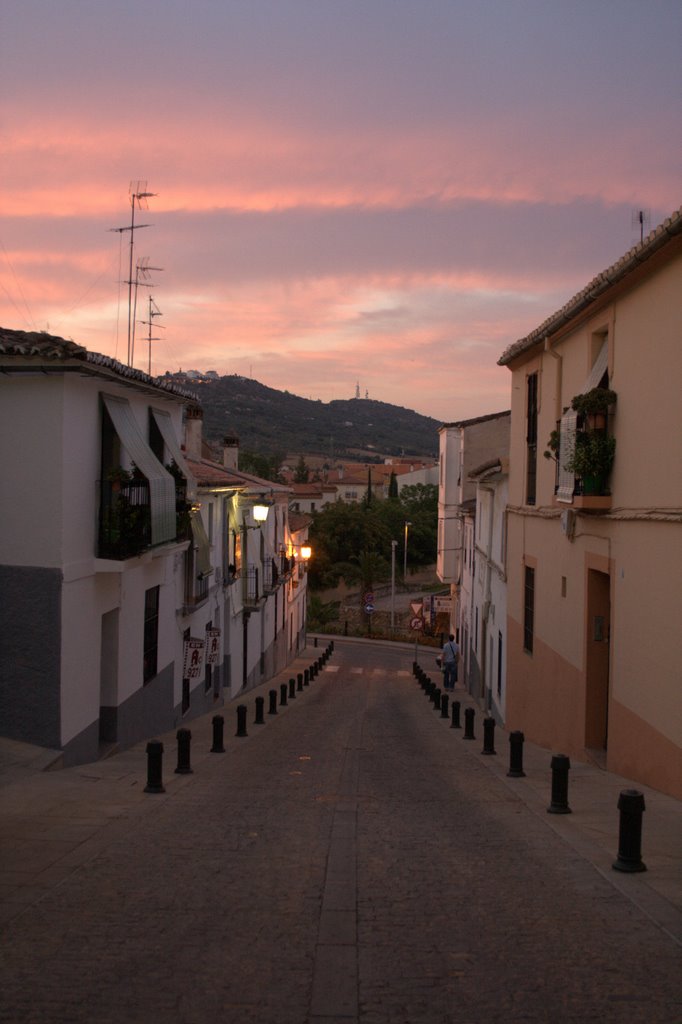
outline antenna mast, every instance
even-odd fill
[[[152,341],[161,340],[159,337],[153,337],[153,329],[156,325],[154,323],[154,318],[163,315],[156,304],[152,296],[150,294],[148,298],[149,306],[149,310],[148,314],[149,318],[147,321],[140,321],[140,323],[148,326],[148,373],[151,377],[151,359]],[[164,325],[158,325],[161,329],[165,329]]]
[[[109,229],[120,233],[130,231],[129,277],[127,282],[129,287],[128,294],[128,332],[127,365],[132,366],[134,324],[133,305],[133,293],[134,233],[137,229],[152,226],[148,224],[135,224],[135,210],[136,202],[139,209],[148,209],[147,199],[156,195],[147,191],[147,180],[136,180],[130,182],[129,192],[131,205],[131,222],[129,226]]]
[[[137,303],[138,289],[141,284],[144,287],[153,287],[153,283],[148,280],[150,271],[161,271],[165,268],[153,267],[149,267],[149,257],[141,257],[137,262],[134,282],[130,280],[128,285],[134,284],[134,296],[132,322],[132,334],[130,346],[130,354],[129,365],[133,366],[134,360],[135,336],[135,322]]]

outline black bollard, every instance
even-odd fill
[[[317,648],[318,646],[318,639],[316,636],[314,639],[314,647]]]
[[[494,744],[495,718],[488,716],[483,720],[484,744],[482,754],[489,755],[496,755]]]
[[[301,691],[303,690],[304,682],[304,678],[303,673],[298,673],[297,676],[297,688],[300,692]]]
[[[510,777],[525,777],[525,773],[523,769],[523,754],[524,734],[520,731],[514,731],[509,734],[510,754],[509,770],[506,774]]]
[[[177,732],[176,736],[177,742],[177,766],[174,773],[183,774],[192,774],[190,759],[191,755],[191,730],[184,728],[180,728]]]
[[[280,706],[287,706],[287,684],[283,682],[280,686]]]
[[[428,699],[433,703],[434,697],[435,685],[432,681],[428,680],[425,686],[425,692]]]
[[[412,670],[414,675],[417,676],[419,671],[419,666],[417,662],[413,660],[412,666]]]
[[[463,735],[463,739],[468,740],[475,740],[474,729],[475,710],[472,708],[466,708],[464,712],[465,722],[465,730]]]
[[[237,710],[237,730],[235,735],[238,737],[247,737],[247,724],[246,720],[247,716],[247,705],[238,705]]]
[[[434,691],[433,699],[434,709],[440,711],[441,703],[441,691],[437,686]]]
[[[163,743],[159,741],[149,741],[146,748],[147,756],[147,784],[143,792],[152,793],[161,793],[166,792],[162,780]]]
[[[273,689],[269,691],[269,709],[268,714],[273,715],[277,714],[277,691]]]
[[[547,813],[562,814],[572,813],[568,803],[568,775],[570,767],[570,760],[568,756],[561,754],[552,756],[551,765],[552,775],[551,802]]]
[[[295,686],[296,688],[296,681],[293,677],[289,679],[289,683],[288,685],[289,691],[288,693],[289,699],[295,699],[296,697]]]
[[[448,707],[449,703],[449,698],[448,694],[442,694],[441,699],[441,717],[445,719],[449,718],[449,711]]]
[[[213,743],[210,752],[221,753],[225,752],[224,741],[224,717],[220,715],[215,715],[212,720],[213,738]]]
[[[310,674],[309,669],[305,669],[304,672],[304,685],[308,687],[310,680]]]
[[[335,644],[336,643],[332,640],[330,643],[330,650],[333,654]]]
[[[258,725],[261,724],[265,724],[264,715],[264,702],[265,704],[264,697],[260,696],[255,698],[255,715],[254,724]]]
[[[452,719],[451,728],[460,729],[461,725],[460,716],[461,702],[457,700],[453,700],[452,705]]]
[[[619,845],[617,859],[612,863],[612,868],[619,871],[631,873],[642,872],[647,870],[641,858],[641,845],[642,815],[645,808],[644,795],[639,791],[630,789],[621,791],[617,806],[620,813],[619,830]]]

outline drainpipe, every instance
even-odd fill
[[[555,422],[560,421],[563,413],[563,407],[561,399],[562,393],[562,379],[563,359],[551,346],[549,335],[544,338],[544,346],[543,351],[551,356],[557,362],[556,375],[555,410]]]

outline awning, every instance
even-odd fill
[[[556,495],[557,501],[570,504],[573,500],[575,485],[575,476],[574,472],[566,468],[566,464],[573,454],[575,448],[576,438],[578,413],[569,408],[561,417],[560,430],[559,471],[558,486]],[[586,393],[599,386],[602,379],[608,368],[608,342],[604,340],[591,371],[584,385],[581,393]]]
[[[196,575],[202,579],[206,577],[211,573],[212,569],[210,557],[210,544],[201,518],[200,511],[195,511],[191,517],[191,524],[195,554],[195,561]]]
[[[175,480],[160,463],[143,437],[128,401],[103,393],[102,398],[120,440],[131,459],[149,482],[151,518],[151,530],[152,546],[175,540],[176,532]]]
[[[190,499],[196,492],[196,480],[190,471],[175,434],[170,414],[163,410],[152,408],[151,410],[165,444],[183,475],[187,481],[187,494]]]

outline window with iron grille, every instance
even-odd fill
[[[524,649],[531,654],[533,650],[534,622],[534,578],[535,570],[526,565],[524,579]]]

